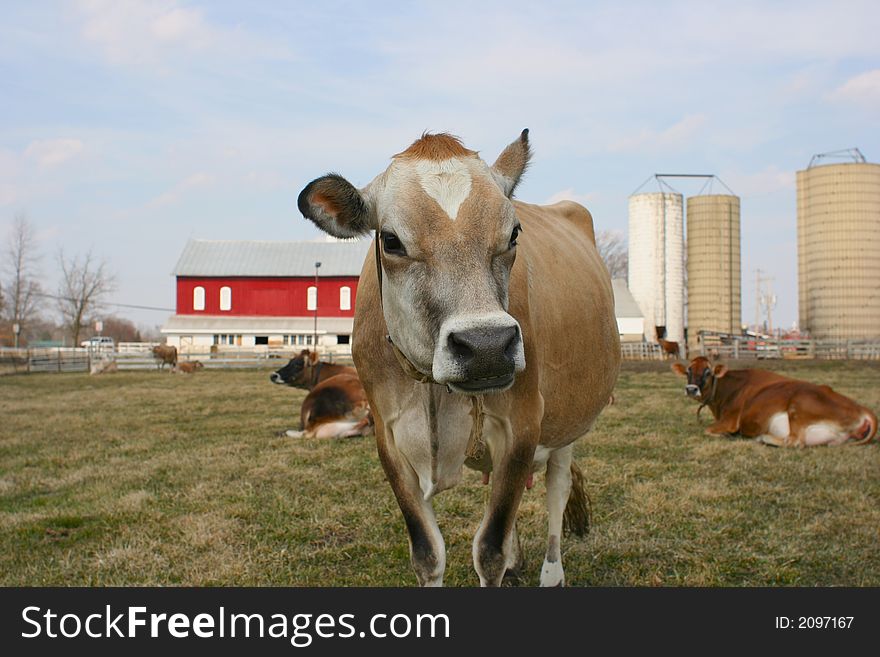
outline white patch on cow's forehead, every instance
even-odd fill
[[[467,166],[460,159],[451,158],[442,161],[420,160],[416,163],[414,168],[419,182],[425,192],[434,199],[451,219],[455,220],[461,205],[471,192],[471,176]]]

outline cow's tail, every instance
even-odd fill
[[[868,443],[876,436],[878,428],[878,421],[877,416],[871,411],[865,408],[864,419],[859,430],[859,435],[856,436],[855,444],[864,444]]]
[[[563,530],[567,533],[572,533],[580,537],[585,536],[589,531],[591,523],[592,508],[591,501],[586,491],[583,473],[573,460],[570,467],[572,482],[569,497],[563,515]]]

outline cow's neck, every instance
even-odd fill
[[[721,412],[723,408],[727,407],[736,395],[738,391],[736,383],[726,377],[718,378],[713,377],[713,390],[710,394],[710,396],[700,407],[705,406],[709,408],[716,420],[720,418]]]

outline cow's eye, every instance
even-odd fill
[[[508,248],[512,249],[517,246],[517,239],[522,230],[520,225],[516,225],[512,231],[509,242]]]
[[[406,251],[398,237],[392,233],[388,232],[382,232],[381,237],[383,248],[386,254],[401,256],[406,256]]]

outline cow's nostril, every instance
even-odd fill
[[[508,335],[503,351],[506,358],[512,362],[515,360],[515,353],[518,342],[518,331],[516,326],[512,326],[507,329]]]
[[[450,351],[457,360],[464,361],[472,360],[474,356],[474,351],[464,338],[458,336],[454,333],[450,333],[448,337],[448,346]]]

